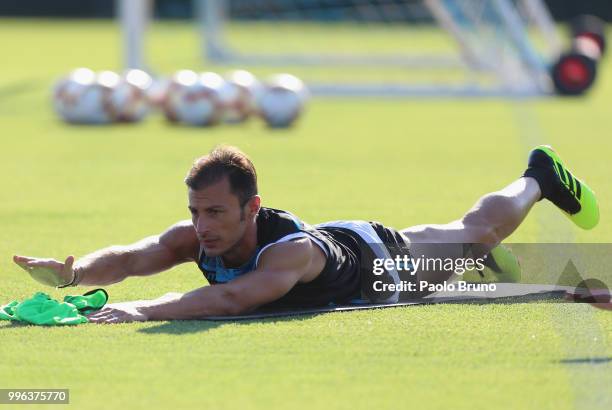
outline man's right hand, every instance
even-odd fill
[[[68,256],[63,263],[53,259],[45,259],[14,255],[13,261],[30,274],[34,279],[43,284],[50,286],[56,287],[68,285],[73,281],[75,273],[73,267],[75,256]]]

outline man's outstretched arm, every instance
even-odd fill
[[[180,263],[192,261],[197,257],[199,246],[196,234],[190,221],[182,221],[172,226],[160,235],[152,236],[130,245],[122,246],[113,246],[94,252],[75,261],[71,255],[63,262],[52,259],[45,259],[20,256],[14,256],[14,262],[33,275],[39,273],[56,281],[56,285],[72,284],[93,285],[106,285],[119,282],[129,276],[140,276],[152,274],[166,270]]]
[[[88,316],[91,322],[106,323],[114,323],[134,321],[195,319],[217,315],[234,315],[247,312],[267,303],[273,302],[286,294],[297,282],[321,268],[321,258],[325,259],[320,250],[308,240],[301,240],[273,246],[262,254],[257,270],[248,273],[228,283],[202,287],[184,294],[169,294],[155,300],[146,300],[111,304],[99,311]]]

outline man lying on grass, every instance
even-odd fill
[[[192,319],[218,315],[234,315],[248,312],[260,307],[309,307],[348,303],[362,295],[360,272],[372,266],[363,266],[365,248],[377,253],[376,244],[384,244],[384,252],[400,248],[413,255],[456,258],[465,256],[465,244],[481,244],[484,253],[494,248],[520,225],[534,204],[543,198],[550,200],[581,228],[590,229],[598,223],[599,213],[594,193],[583,182],[573,176],[550,147],[540,146],[531,152],[527,169],[523,176],[501,190],[483,196],[461,219],[442,225],[421,225],[398,231],[373,222],[355,221],[339,221],[310,226],[288,212],[264,207],[258,194],[255,168],[245,154],[233,147],[219,147],[195,161],[185,180],[188,188],[188,207],[192,219],[178,222],[159,235],[150,237],[128,246],[114,246],[95,252],[77,260],[72,255],[61,261],[14,255],[14,261],[34,276],[58,287],[82,285],[111,285],[131,276],[144,276],[164,271],[182,263],[195,262],[212,286],[204,286],[184,294],[170,293],[158,299],[110,304],[89,316],[90,322],[107,323],[155,320]],[[416,271],[416,276],[438,283],[449,278],[447,271]]]

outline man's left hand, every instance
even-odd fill
[[[131,302],[127,302],[108,304],[101,309],[86,316],[91,323],[122,323],[138,321],[147,321],[148,319],[147,315],[141,310],[151,302],[149,301],[133,301]]]

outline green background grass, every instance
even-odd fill
[[[595,189],[601,201],[601,223],[594,231],[580,232],[549,204],[541,204],[509,242],[610,242],[612,238],[610,170],[610,103],[612,99],[612,66],[604,63],[597,88],[586,98],[521,101],[487,100],[433,100],[313,99],[297,126],[287,131],[270,131],[256,120],[242,126],[195,129],[167,125],[158,114],[141,124],[109,127],[66,126],[55,118],[48,99],[53,80],[75,66],[112,69],[119,67],[119,33],[111,22],[91,21],[0,20],[0,30],[5,56],[0,67],[1,190],[0,211],[0,299],[3,303],[45,290],[58,298],[69,292],[43,289],[10,261],[13,253],[60,258],[70,254],[81,255],[111,244],[126,244],[161,231],[178,220],[188,218],[185,187],[181,181],[193,160],[219,143],[233,143],[248,153],[257,166],[264,205],[290,210],[312,224],[337,219],[373,219],[398,228],[425,223],[443,223],[462,215],[482,193],[497,189],[521,174],[529,148],[538,143],[551,143],[572,168]],[[0,324],[0,388],[70,388],[72,408],[106,409],[122,406],[133,409],[204,407],[209,408],[532,408],[610,408],[611,363],[583,363],[579,360],[611,358],[612,316],[585,305],[532,304],[437,305],[235,324],[190,321],[46,328]],[[196,33],[186,24],[170,23],[156,26],[149,47],[155,68],[167,73],[179,68],[199,68]],[[171,291],[186,291],[204,285],[203,277],[194,265],[185,265],[154,277],[130,279],[108,288],[112,301],[152,298]],[[367,44],[379,37],[346,29],[343,45]],[[419,33],[425,44],[441,45],[439,33]],[[275,41],[269,33],[256,39],[263,43]],[[312,44],[325,41],[321,33]]]

